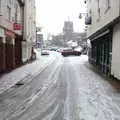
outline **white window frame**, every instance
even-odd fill
[[[2,7],[1,9],[2,5],[2,0],[0,0],[0,17],[2,13]]]
[[[10,9],[12,6],[12,0],[7,0],[7,5]]]
[[[107,12],[111,7],[111,0],[106,0],[106,6],[105,13],[107,13]]]
[[[11,20],[11,7],[10,9],[7,5],[7,18],[10,22]]]
[[[98,4],[98,11],[97,9],[98,13],[98,19],[97,20],[101,19],[100,18],[100,0],[97,0]]]
[[[16,2],[15,9],[15,21],[17,24],[18,20],[18,4]]]

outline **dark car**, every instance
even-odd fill
[[[64,49],[61,53],[63,56],[76,55],[78,56],[81,55],[81,51],[75,50],[76,49],[66,48],[68,49]]]

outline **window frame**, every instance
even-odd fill
[[[109,12],[108,11],[111,7],[111,1],[110,0],[106,0],[106,8],[105,13]]]
[[[12,2],[12,0],[7,0],[7,15],[8,13],[7,18],[10,22],[11,20],[11,16],[12,18],[11,14]]]
[[[10,22],[11,20],[11,7],[10,9],[7,5],[7,18]]]

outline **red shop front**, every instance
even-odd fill
[[[15,68],[15,44],[14,35],[15,37],[14,33],[8,30],[5,30],[6,41],[5,48],[6,64],[6,70],[8,71],[14,68]]]

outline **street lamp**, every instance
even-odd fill
[[[88,16],[88,13],[80,13],[79,15],[79,19],[82,19],[82,16]]]
[[[82,16],[85,16],[85,24],[87,25],[91,25],[92,24],[92,20],[91,13],[90,14],[86,13],[80,13],[79,15],[79,19],[82,19]]]

